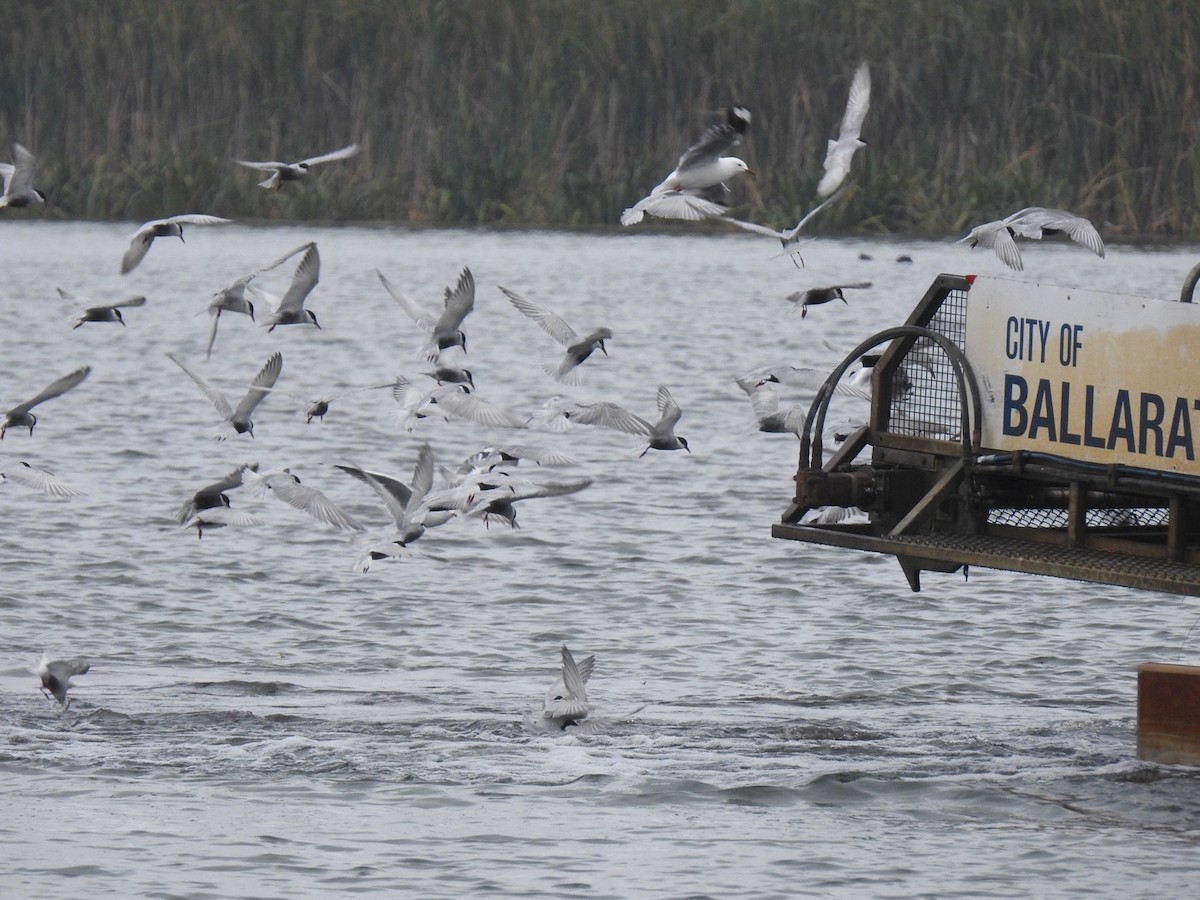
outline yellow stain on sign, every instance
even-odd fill
[[[980,277],[970,287],[967,304],[966,351],[985,398],[981,421],[984,446],[999,451],[1032,450],[1101,464],[1121,464],[1200,475],[1200,357],[1200,307],[1148,298]]]

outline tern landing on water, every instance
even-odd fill
[[[834,193],[849,173],[852,157],[857,149],[869,145],[860,137],[862,125],[869,107],[871,84],[869,66],[863,61],[857,68],[852,81],[847,104],[837,140],[829,140],[824,165],[824,174],[818,185],[817,192],[819,197],[827,197]]]
[[[28,427],[31,437],[38,418],[30,411],[36,406],[46,401],[57,397],[73,388],[86,379],[91,370],[91,366],[83,366],[53,382],[32,398],[9,409],[0,420],[0,438],[2,440],[7,429],[15,427]]]
[[[276,350],[268,359],[251,383],[246,393],[235,409],[222,392],[170,354],[165,354],[193,380],[224,419],[212,435],[219,440],[223,440],[237,434],[249,433],[253,438],[253,423],[249,416],[272,389],[282,369],[282,354]]]
[[[559,363],[543,365],[543,370],[557,380],[569,384],[576,384],[578,380],[577,368],[598,349],[607,356],[605,341],[612,338],[612,331],[606,327],[599,327],[581,338],[566,321],[554,313],[539,306],[503,286],[498,287],[505,294],[516,309],[532,320],[557,342],[567,349]]]
[[[175,236],[183,240],[183,225],[218,224],[229,223],[229,219],[203,214],[186,214],[158,220],[154,220],[144,223],[131,238],[129,247],[122,258],[121,274],[127,274],[137,267],[147,253],[155,238]]]
[[[308,169],[314,165],[349,158],[360,152],[357,144],[353,144],[334,151],[294,163],[271,161],[258,162],[233,159],[235,163],[259,171],[271,173],[270,177],[259,183],[260,187],[279,191],[285,183],[298,181],[309,175]]]
[[[740,143],[751,121],[751,113],[739,106],[727,109],[724,122],[712,124],[681,156],[675,169],[645,198],[623,212],[620,221],[627,226],[640,222],[646,213],[662,217],[691,219],[706,218],[721,214],[724,208],[718,201],[729,191],[725,183],[739,173],[755,174],[741,158],[721,155]]]
[[[1023,271],[1023,261],[1015,240],[1016,236],[1039,241],[1044,236],[1064,234],[1076,243],[1090,250],[1102,259],[1105,254],[1104,244],[1095,226],[1087,219],[1066,211],[1037,207],[1027,207],[1003,219],[976,226],[956,243],[969,243],[971,247],[982,246],[992,249],[1007,266],[1018,271]]]
[[[43,192],[34,188],[32,183],[36,170],[36,159],[22,144],[14,143],[14,164],[0,164],[0,174],[3,178],[3,188],[0,194],[0,208],[21,208],[43,204],[46,198]]]
[[[544,723],[560,730],[576,725],[590,714],[591,708],[587,698],[586,685],[592,674],[595,661],[594,656],[588,655],[577,664],[570,650],[564,645],[561,649],[561,675],[546,691],[543,705],[542,718]]]
[[[71,685],[72,676],[86,674],[89,670],[90,666],[87,660],[82,658],[62,659],[51,659],[48,653],[43,653],[37,672],[41,681],[41,689],[45,695],[58,701],[65,711],[71,703],[67,693]]]

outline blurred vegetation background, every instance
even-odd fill
[[[1064,207],[1102,223],[1106,235],[1200,234],[1200,101],[1197,97],[1200,3],[1183,0],[740,0],[407,0],[206,0],[200,3],[153,0],[0,0],[0,160],[17,140],[39,157],[39,184],[53,205],[24,215],[141,220],[188,211],[254,219],[615,227],[619,213],[667,175],[684,148],[731,103],[745,104],[755,117],[741,154],[759,174],[736,192],[737,214],[778,226],[793,224],[812,203],[827,140],[837,132],[854,68],[861,58],[871,63],[874,92],[863,135],[872,144],[854,159],[851,193],[822,216],[816,230],[945,235],[1029,205]],[[230,159],[297,161],[356,141],[360,156],[319,167],[300,189],[277,194],[254,187],[260,177]]]

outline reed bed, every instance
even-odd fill
[[[816,230],[945,234],[1029,204],[1066,207],[1104,224],[1107,233],[1190,235],[1200,234],[1199,4],[1177,0],[962,0],[842,0],[679,0],[587,2],[556,0],[361,0],[207,0],[203,3],[6,0],[0,44],[0,148],[20,140],[40,158],[40,182],[53,201],[40,215],[139,220],[187,210],[255,219],[381,220],[436,224],[613,225],[620,211],[662,179],[684,147],[731,102],[749,106],[755,119],[741,154],[759,174],[734,194],[741,214],[784,226],[811,205],[827,139],[837,131],[852,70],[861,58],[872,63],[873,96],[864,134],[872,146],[855,157],[852,192],[820,221]],[[296,160],[353,142],[364,148],[358,157],[326,166],[299,190],[268,194],[232,158]]]

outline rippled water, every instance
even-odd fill
[[[945,243],[824,240],[808,245],[800,271],[754,235],[579,234],[237,226],[188,229],[186,244],[161,240],[129,278],[115,274],[132,225],[5,222],[0,227],[6,276],[0,404],[12,405],[83,362],[95,368],[81,388],[42,407],[34,436],[13,430],[0,446],[2,464],[27,458],[89,492],[64,500],[1,485],[0,836],[6,849],[0,889],[5,896],[328,896],[338,891],[419,896],[846,896],[1185,895],[1194,889],[1200,806],[1198,773],[1135,761],[1135,665],[1145,661],[1197,661],[1199,606],[1188,598],[979,570],[962,576],[925,574],[923,592],[912,595],[893,559],[772,540],[768,531],[791,495],[795,439],[749,432],[750,408],[731,376],[770,362],[833,367],[844,348],[905,317],[938,272],[1004,272],[993,255]],[[171,518],[187,495],[244,461],[292,469],[378,529],[387,519],[369,491],[329,466],[347,461],[407,478],[424,440],[448,466],[504,434],[465,423],[422,422],[407,434],[386,391],[350,394],[310,426],[298,412],[303,400],[422,369],[419,332],[379,287],[375,267],[430,306],[466,264],[479,284],[468,355],[481,395],[528,414],[553,393],[617,401],[650,417],[658,384],[668,384],[685,411],[679,428],[694,452],[639,454],[636,438],[588,427],[516,438],[570,452],[578,466],[534,472],[538,479],[595,478],[584,493],[523,503],[517,530],[460,520],[428,533],[408,558],[358,573],[350,540],[275,501],[234,494],[265,526],[208,531],[202,541]],[[309,301],[324,327],[264,330],[237,316],[223,322],[212,362],[204,361],[208,296],[235,277],[310,239],[322,250],[321,282]],[[1103,263],[1075,246],[1026,249],[1027,277],[1174,298],[1198,250],[1112,247]],[[538,369],[558,348],[502,297],[502,283],[580,326],[611,326],[610,358],[588,361],[585,386],[564,391]],[[212,442],[213,409],[165,352],[235,391],[276,348],[285,356],[279,390],[257,410],[255,439]],[[598,660],[588,691],[596,712],[582,729],[554,735],[533,727],[563,643]],[[92,659],[66,714],[40,694],[32,670],[44,648]],[[103,300],[144,292],[150,303],[127,312],[127,324],[72,327],[55,286]],[[803,286],[867,279],[875,286],[799,318],[782,298]]]

